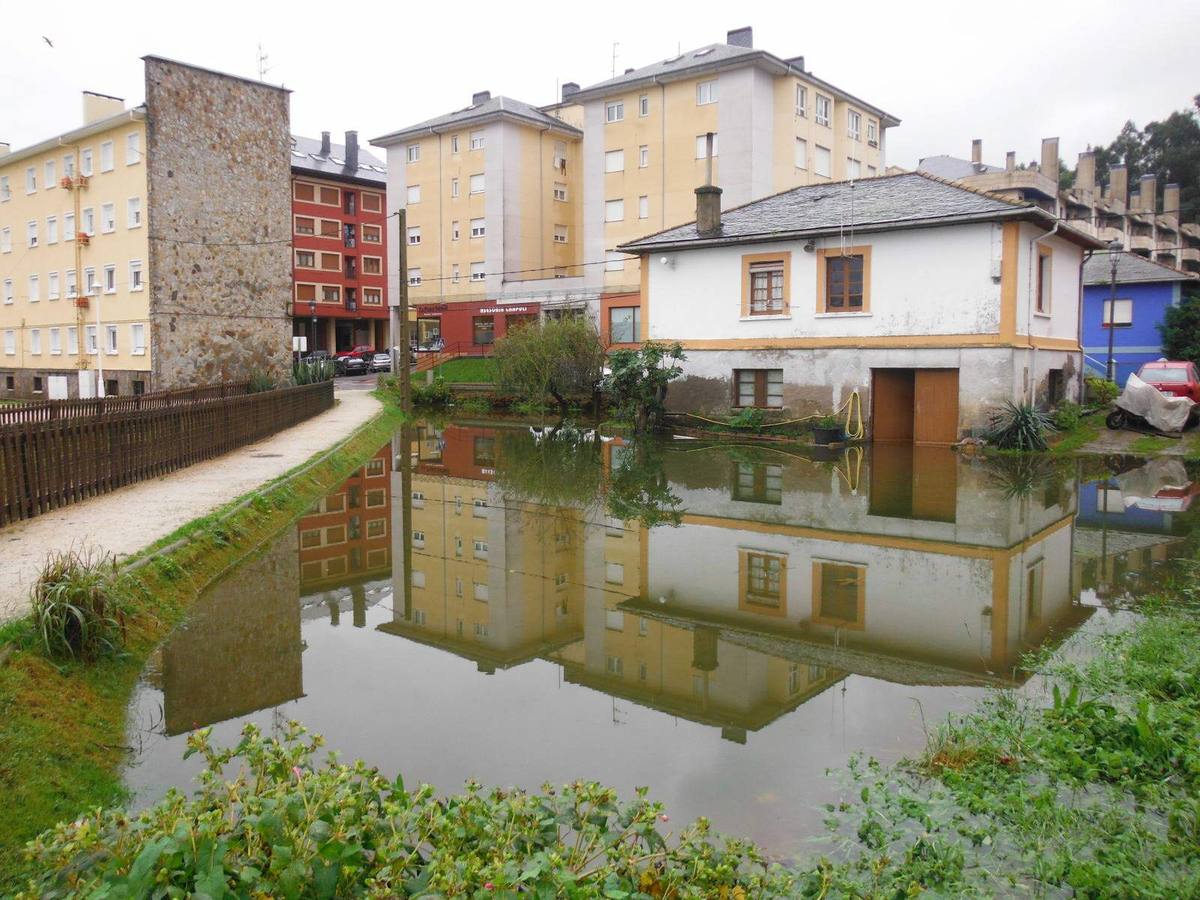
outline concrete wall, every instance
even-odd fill
[[[285,90],[149,56],[146,60],[146,93],[148,112],[148,214],[154,385],[158,389],[245,378],[258,371],[281,379],[290,373],[291,327],[288,311],[292,282],[289,95]]]

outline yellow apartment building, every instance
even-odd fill
[[[146,265],[150,254],[146,223],[145,108],[125,109],[122,100],[85,91],[82,127],[21,150],[0,156],[0,396],[66,398],[73,388],[84,396],[94,395],[98,385],[107,394],[145,391],[151,371]]]

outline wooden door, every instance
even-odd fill
[[[919,445],[913,447],[912,514],[914,518],[932,521],[955,522],[957,506],[957,454],[947,446]]]
[[[917,369],[915,377],[913,439],[915,443],[953,444],[958,440],[958,416],[959,374],[958,369]]]
[[[914,369],[872,369],[871,415],[873,440],[911,442],[914,438]]]

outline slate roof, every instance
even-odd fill
[[[345,164],[345,146],[340,144],[331,144],[330,156],[324,157],[320,156],[321,140],[293,135],[290,162],[292,168],[316,174],[369,181],[382,186],[386,185],[386,163],[366,150],[360,143],[358,151],[359,162],[357,170],[348,169]]]
[[[705,70],[714,70],[757,63],[780,74],[790,71],[837,96],[851,101],[884,120],[887,127],[898,125],[900,120],[894,116],[817,77],[803,68],[802,58],[788,60],[759,49],[721,43],[716,43],[686,51],[674,57],[637,68],[617,76],[585,87],[562,99],[566,105],[611,94],[646,83],[671,80],[697,74]]]
[[[432,131],[440,131],[497,118],[507,118],[543,127],[549,126],[558,130],[581,136],[582,131],[560,119],[550,115],[533,105],[504,96],[495,96],[483,102],[406,127],[370,140],[372,144],[383,145],[395,143],[405,138]]]
[[[687,249],[718,245],[759,242],[791,237],[823,236],[851,230],[872,232],[970,222],[1028,218],[1051,227],[1056,218],[1031,204],[1011,202],[918,172],[858,180],[803,186],[723,211],[720,235],[701,238],[694,222],[626,243],[617,249],[632,253],[651,252],[663,249]],[[1090,249],[1104,246],[1100,241],[1061,224],[1057,233]]]
[[[936,155],[919,160],[917,170],[946,180],[959,180],[981,174],[1003,172],[1004,168],[984,163],[976,164],[969,160],[948,155]]]
[[[1118,258],[1117,283],[1140,283],[1190,281],[1198,280],[1196,275],[1180,271],[1157,262],[1152,261],[1132,252],[1121,251]],[[1093,254],[1084,266],[1084,283],[1090,285],[1111,283],[1111,254],[1106,252]]]

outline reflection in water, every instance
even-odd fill
[[[420,425],[406,429],[271,547],[212,590],[162,650],[161,677],[150,678],[136,700],[143,749],[128,778],[146,802],[196,771],[181,760],[180,730],[217,722],[217,740],[231,740],[244,720],[302,719],[341,752],[451,791],[467,778],[535,787],[543,782],[595,778],[627,791],[644,783],[679,816],[711,815],[719,827],[785,850],[821,826],[815,807],[833,794],[824,770],[860,750],[888,759],[923,747],[922,711],[928,720],[973,704],[983,687],[1023,684],[1022,653],[1065,637],[1095,609],[1087,600],[1133,590],[1133,558],[1147,571],[1176,552],[1193,489],[1185,471],[1145,469],[1092,483],[1054,466],[962,460],[946,449],[880,446],[815,460],[781,447],[711,447],[683,441],[631,444],[575,432],[541,436],[524,429]],[[164,705],[166,728],[147,727]]]

